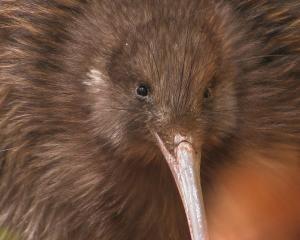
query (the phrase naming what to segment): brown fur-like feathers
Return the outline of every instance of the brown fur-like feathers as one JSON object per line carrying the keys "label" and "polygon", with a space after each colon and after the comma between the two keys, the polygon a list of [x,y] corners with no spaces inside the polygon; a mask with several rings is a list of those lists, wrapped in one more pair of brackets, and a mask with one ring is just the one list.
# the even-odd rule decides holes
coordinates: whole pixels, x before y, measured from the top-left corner
{"label": "brown fur-like feathers", "polygon": [[[299,169],[300,162],[300,4],[297,0],[78,0],[0,0],[0,236],[2,228],[23,240],[176,240],[190,239],[185,216],[170,172],[152,134],[152,130],[158,131],[168,144],[168,134],[177,128],[192,132],[202,153],[202,173],[209,227],[213,231],[220,226],[215,223],[221,210],[216,206],[227,206],[219,187],[236,174],[230,174],[231,166],[265,169],[278,169],[270,172],[275,179],[280,169]],[[150,95],[146,99],[136,96],[135,89],[141,83],[149,87]],[[277,240],[299,240],[300,229],[296,228]],[[289,181],[288,188],[295,187],[293,193],[299,191],[299,181]],[[252,238],[236,238],[256,240],[269,238],[256,236]],[[235,192],[236,187],[228,187],[228,191]],[[223,239],[212,233],[212,239]],[[293,223],[300,226],[298,217]],[[257,178],[255,174],[244,174]],[[280,177],[285,181],[287,174]],[[240,185],[250,188],[251,184]],[[236,181],[243,179],[237,176]]]}

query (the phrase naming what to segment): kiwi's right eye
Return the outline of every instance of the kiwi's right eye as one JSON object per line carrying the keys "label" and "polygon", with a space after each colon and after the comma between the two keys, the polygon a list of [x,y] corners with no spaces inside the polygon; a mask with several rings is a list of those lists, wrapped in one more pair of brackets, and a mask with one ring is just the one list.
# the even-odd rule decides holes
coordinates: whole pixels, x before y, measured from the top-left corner
{"label": "kiwi's right eye", "polygon": [[137,88],[136,90],[136,94],[140,97],[144,98],[148,96],[150,91],[149,87],[148,86],[144,84],[140,84]]}
{"label": "kiwi's right eye", "polygon": [[212,94],[212,91],[210,87],[209,87],[205,89],[203,94],[203,98],[206,99],[207,99],[211,98]]}

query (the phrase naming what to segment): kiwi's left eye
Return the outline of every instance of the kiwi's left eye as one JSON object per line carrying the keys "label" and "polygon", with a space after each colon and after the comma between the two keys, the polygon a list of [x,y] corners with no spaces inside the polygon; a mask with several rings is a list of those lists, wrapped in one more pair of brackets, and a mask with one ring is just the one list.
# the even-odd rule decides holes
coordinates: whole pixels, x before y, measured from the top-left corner
{"label": "kiwi's left eye", "polygon": [[148,86],[144,84],[140,84],[137,88],[136,90],[136,94],[141,97],[147,97],[149,94],[150,90]]}
{"label": "kiwi's left eye", "polygon": [[212,94],[212,91],[210,87],[209,87],[205,89],[203,95],[204,99],[208,99],[211,98]]}

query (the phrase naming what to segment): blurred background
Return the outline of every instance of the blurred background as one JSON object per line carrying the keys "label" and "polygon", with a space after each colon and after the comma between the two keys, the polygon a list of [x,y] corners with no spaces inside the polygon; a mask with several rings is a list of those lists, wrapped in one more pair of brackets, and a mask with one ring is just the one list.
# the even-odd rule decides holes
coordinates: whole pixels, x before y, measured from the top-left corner
{"label": "blurred background", "polygon": [[295,152],[282,150],[282,148],[275,148],[266,153],[260,154],[249,151],[245,151],[241,157],[244,158],[244,162],[226,167],[218,172],[215,177],[216,181],[207,197],[208,219],[209,230],[212,240],[300,240],[300,176],[299,155]]}

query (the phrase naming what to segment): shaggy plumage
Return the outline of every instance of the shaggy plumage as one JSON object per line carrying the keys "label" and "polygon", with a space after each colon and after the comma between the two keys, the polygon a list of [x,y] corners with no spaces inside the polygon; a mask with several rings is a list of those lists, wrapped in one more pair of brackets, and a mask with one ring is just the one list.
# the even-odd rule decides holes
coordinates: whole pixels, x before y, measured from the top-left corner
{"label": "shaggy plumage", "polygon": [[[244,151],[269,155],[273,147],[293,153],[291,158],[272,156],[270,162],[274,161],[299,163],[300,130],[300,5],[298,0],[125,0],[48,0],[0,0],[0,226],[27,240],[97,239],[106,240],[175,240],[190,239],[182,206],[172,177],[152,134],[153,129],[158,131],[168,143],[168,135],[175,127],[191,133],[200,141],[194,144],[203,154],[202,167],[205,195],[214,185],[214,175],[224,167],[241,162]],[[136,87],[140,84],[148,85],[151,94],[143,99],[136,95]]]}

